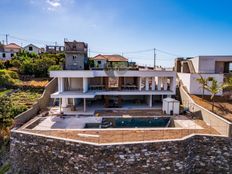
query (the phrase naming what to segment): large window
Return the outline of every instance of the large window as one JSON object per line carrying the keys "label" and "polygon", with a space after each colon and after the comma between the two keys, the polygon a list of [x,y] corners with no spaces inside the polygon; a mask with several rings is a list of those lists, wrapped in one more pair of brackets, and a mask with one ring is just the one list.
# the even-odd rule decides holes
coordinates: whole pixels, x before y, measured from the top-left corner
{"label": "large window", "polygon": [[29,51],[33,51],[33,47],[31,46],[29,46]]}

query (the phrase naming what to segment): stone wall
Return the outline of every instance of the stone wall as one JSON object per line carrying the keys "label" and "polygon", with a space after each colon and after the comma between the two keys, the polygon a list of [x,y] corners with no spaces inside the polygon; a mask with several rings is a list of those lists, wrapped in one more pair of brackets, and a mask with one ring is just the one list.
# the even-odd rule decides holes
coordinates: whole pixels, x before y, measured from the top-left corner
{"label": "stone wall", "polygon": [[39,136],[28,133],[24,133],[16,131],[12,131],[11,140],[11,151],[12,173],[34,173],[51,174],[62,173],[83,173],[140,173],[179,173],[232,173],[232,139],[224,137],[216,137],[197,135],[185,139],[174,141],[169,141],[144,143],[104,145],[99,145],[83,143],[75,141]]}

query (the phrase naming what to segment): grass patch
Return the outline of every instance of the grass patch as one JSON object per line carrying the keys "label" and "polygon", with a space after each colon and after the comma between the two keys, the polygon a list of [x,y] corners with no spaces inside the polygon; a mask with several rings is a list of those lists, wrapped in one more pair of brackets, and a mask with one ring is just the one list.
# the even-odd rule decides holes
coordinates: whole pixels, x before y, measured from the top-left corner
{"label": "grass patch", "polygon": [[8,89],[0,91],[0,96],[7,94],[7,93],[12,91],[12,89]]}

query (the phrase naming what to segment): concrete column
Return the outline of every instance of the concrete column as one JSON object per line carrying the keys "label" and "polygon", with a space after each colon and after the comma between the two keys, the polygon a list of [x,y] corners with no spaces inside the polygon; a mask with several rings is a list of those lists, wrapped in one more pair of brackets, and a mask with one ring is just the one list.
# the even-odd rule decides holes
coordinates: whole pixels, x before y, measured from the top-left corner
{"label": "concrete column", "polygon": [[152,89],[154,92],[155,88],[155,77],[152,77]]}
{"label": "concrete column", "polygon": [[175,90],[176,84],[176,83],[173,78],[170,78],[170,89],[171,91],[175,91],[176,89]]}
{"label": "concrete column", "polygon": [[75,106],[75,98],[73,98],[73,106]]}
{"label": "concrete column", "polygon": [[139,89],[141,92],[142,88],[142,77],[139,77]]}
{"label": "concrete column", "polygon": [[67,107],[68,103],[68,99],[66,98],[62,98],[62,107]]}
{"label": "concrete column", "polygon": [[83,109],[85,113],[86,111],[86,98],[84,98],[83,101],[84,101],[83,104]]}
{"label": "concrete column", "polygon": [[166,90],[167,90],[167,78],[165,76],[163,79],[163,89]]}
{"label": "concrete column", "polygon": [[158,77],[158,86],[157,84],[158,88],[157,86],[158,90],[161,90],[161,85],[162,77]]}
{"label": "concrete column", "polygon": [[152,95],[150,95],[149,98],[149,106],[151,109],[152,105]]}
{"label": "concrete column", "polygon": [[64,78],[61,78],[60,81],[60,92],[63,92],[64,90]]}
{"label": "concrete column", "polygon": [[147,76],[145,79],[145,88],[147,92],[149,89],[149,78]]}
{"label": "concrete column", "polygon": [[58,76],[58,92],[61,92],[60,87],[60,78]]}
{"label": "concrete column", "polygon": [[61,77],[59,77],[58,80],[58,92],[63,92],[64,90],[64,79]]}
{"label": "concrete column", "polygon": [[83,80],[83,93],[86,93],[88,90],[88,78],[84,77]]}

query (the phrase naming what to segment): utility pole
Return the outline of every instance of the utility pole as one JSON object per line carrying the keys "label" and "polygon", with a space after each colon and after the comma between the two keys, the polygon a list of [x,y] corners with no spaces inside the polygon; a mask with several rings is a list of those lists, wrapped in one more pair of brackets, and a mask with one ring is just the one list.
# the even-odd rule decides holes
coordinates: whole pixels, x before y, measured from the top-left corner
{"label": "utility pole", "polygon": [[6,46],[8,43],[8,38],[9,34],[6,34]]}
{"label": "utility pole", "polygon": [[154,70],[156,70],[156,48],[154,48]]}

